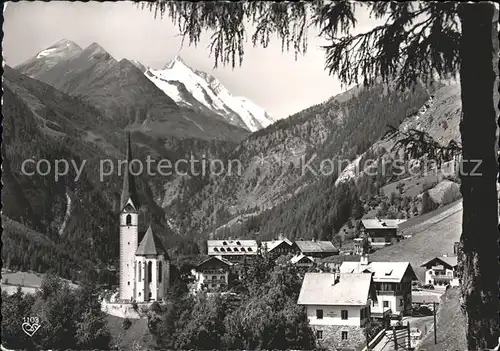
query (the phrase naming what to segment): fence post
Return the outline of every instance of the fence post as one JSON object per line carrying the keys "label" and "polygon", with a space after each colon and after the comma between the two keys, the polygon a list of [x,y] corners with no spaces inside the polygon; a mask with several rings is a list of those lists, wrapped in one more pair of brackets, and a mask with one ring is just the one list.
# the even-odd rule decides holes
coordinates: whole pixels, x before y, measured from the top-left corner
{"label": "fence post", "polygon": [[437,303],[433,302],[433,307],[434,331],[434,339],[436,345],[437,343],[437,329],[436,312],[436,304]]}
{"label": "fence post", "polygon": [[398,347],[397,338],[395,326],[392,327],[393,331],[393,335],[395,350],[398,350]]}
{"label": "fence post", "polygon": [[410,324],[408,320],[407,324],[407,328],[408,344],[408,350],[412,349],[411,348],[411,333]]}

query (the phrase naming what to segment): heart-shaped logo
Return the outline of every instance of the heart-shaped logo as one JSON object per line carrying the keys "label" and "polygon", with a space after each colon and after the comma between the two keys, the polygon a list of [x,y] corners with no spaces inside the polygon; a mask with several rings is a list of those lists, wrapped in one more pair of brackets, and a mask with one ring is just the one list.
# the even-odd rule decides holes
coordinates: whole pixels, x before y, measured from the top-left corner
{"label": "heart-shaped logo", "polygon": [[31,323],[25,322],[22,324],[22,328],[23,330],[28,336],[32,337],[37,331],[40,327],[40,325],[36,323]]}

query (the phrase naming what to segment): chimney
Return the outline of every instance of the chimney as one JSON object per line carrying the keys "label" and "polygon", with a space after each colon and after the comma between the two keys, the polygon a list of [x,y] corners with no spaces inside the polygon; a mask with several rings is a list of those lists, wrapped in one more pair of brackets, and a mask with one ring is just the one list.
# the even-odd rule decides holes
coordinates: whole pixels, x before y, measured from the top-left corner
{"label": "chimney", "polygon": [[363,265],[368,265],[369,263],[369,255],[367,254],[363,254],[362,256],[361,254],[360,260],[360,264]]}
{"label": "chimney", "polygon": [[278,236],[278,240],[284,240],[283,232],[282,234],[281,232]]}
{"label": "chimney", "polygon": [[334,284],[332,285],[334,285],[338,283],[339,283],[340,279],[340,274],[335,270],[333,273],[334,280]]}

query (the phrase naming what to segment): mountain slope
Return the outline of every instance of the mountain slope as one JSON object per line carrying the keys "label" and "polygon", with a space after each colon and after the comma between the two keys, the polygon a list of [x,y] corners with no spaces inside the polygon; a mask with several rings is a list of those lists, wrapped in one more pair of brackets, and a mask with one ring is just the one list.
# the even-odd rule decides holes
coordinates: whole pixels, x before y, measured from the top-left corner
{"label": "mountain slope", "polygon": [[82,48],[75,43],[66,39],[64,39],[43,50],[16,68],[29,76],[36,79],[44,71],[53,67],[62,62],[76,57],[83,51]]}
{"label": "mountain slope", "polygon": [[221,82],[214,77],[202,71],[194,70],[190,67],[177,55],[173,60],[166,65],[164,69],[160,70],[156,70],[149,68],[145,73],[150,80],[177,103],[182,106],[188,106],[207,113],[211,112],[223,117],[226,121],[237,126],[253,131],[266,127],[276,121],[263,109],[262,109],[246,98],[235,97],[223,86]]}
{"label": "mountain slope", "polygon": [[[4,69],[3,86],[4,92],[2,109],[4,131],[2,149],[4,168],[2,199],[4,206],[3,215],[20,225],[4,229],[10,236],[2,251],[19,269],[39,269],[39,262],[46,262],[52,259],[51,249],[38,251],[31,240],[35,237],[17,234],[31,231],[39,233],[65,253],[71,252],[71,272],[66,266],[54,267],[62,276],[75,278],[86,261],[97,267],[115,262],[118,256],[118,236],[117,215],[122,182],[121,175],[116,171],[100,179],[100,161],[106,159],[117,165],[117,161],[124,158],[125,142],[125,132],[110,122],[100,111],[78,97],[70,96],[46,84],[23,75],[7,66]],[[145,174],[138,177],[137,183],[141,203],[140,220],[144,230],[150,222],[163,239],[167,248],[172,249],[186,240],[172,232],[165,220],[164,210],[155,203],[156,191],[151,185],[169,180],[164,177],[158,180]],[[154,141],[146,135],[135,132],[132,136],[136,158],[143,159],[149,154],[153,158],[175,158],[176,154],[167,152],[163,144],[156,145]],[[55,179],[54,168],[56,160],[67,160],[83,170],[80,174],[70,165],[67,174]],[[34,162],[42,159],[48,160],[53,170],[46,175],[35,172]],[[31,174],[22,171],[23,160],[34,160],[24,168]],[[32,256],[23,255],[18,252],[33,252]]]}
{"label": "mountain slope", "polygon": [[[331,230],[332,223],[341,221],[349,204],[342,204],[340,210],[336,204],[343,196],[347,201],[353,194],[346,195],[353,187],[336,189],[334,184],[338,171],[337,160],[349,161],[355,158],[386,133],[388,124],[398,126],[405,117],[408,110],[422,106],[430,96],[425,87],[417,86],[415,91],[401,92],[389,90],[383,84],[367,89],[357,89],[350,98],[340,102],[334,98],[300,112],[254,133],[246,139],[228,156],[228,160],[240,160],[242,174],[226,174],[211,177],[200,190],[193,192],[184,192],[165,210],[169,213],[189,218],[188,225],[183,231],[193,231],[199,236],[220,227],[221,232],[228,229],[227,223],[242,224],[240,234],[264,238],[286,232],[287,237],[319,237]],[[232,236],[238,236],[233,231]]]}
{"label": "mountain slope", "polygon": [[[180,139],[189,138],[195,138],[203,140],[224,140],[235,142],[242,140],[249,132],[216,118],[211,118],[194,110],[180,107],[149,80],[136,65],[125,59],[118,62],[105,50],[97,44],[93,43],[75,56],[66,56],[55,65],[39,66],[39,70],[34,73],[24,64],[18,67],[19,71],[23,73],[30,73],[34,77],[68,94],[82,97],[87,101],[102,110],[105,116],[121,128],[125,127],[146,133],[153,136],[168,136]],[[51,57],[50,53],[45,58]]]}

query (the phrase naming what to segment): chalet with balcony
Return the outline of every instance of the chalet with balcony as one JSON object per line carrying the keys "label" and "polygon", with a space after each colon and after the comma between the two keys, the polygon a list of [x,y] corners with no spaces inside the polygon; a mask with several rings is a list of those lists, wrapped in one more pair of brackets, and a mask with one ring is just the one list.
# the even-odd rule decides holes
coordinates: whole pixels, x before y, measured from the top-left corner
{"label": "chalet with balcony", "polygon": [[382,219],[376,218],[374,219],[362,219],[360,228],[361,232],[366,235],[370,238],[371,246],[376,249],[390,245],[402,239],[398,233],[399,225],[404,220],[390,219]]}
{"label": "chalet with balcony", "polygon": [[207,240],[207,252],[209,256],[219,256],[233,263],[241,263],[245,261],[245,259],[251,259],[258,255],[258,246],[256,240]]}
{"label": "chalet with balcony", "polygon": [[364,328],[371,317],[371,306],[377,298],[374,288],[372,274],[362,273],[348,274],[322,273],[306,273],[301,288],[298,304],[305,306],[310,326],[315,333],[320,347],[329,347],[344,348],[349,347],[356,348],[366,342]]}
{"label": "chalet with balcony", "polygon": [[411,285],[412,281],[417,279],[414,271],[409,262],[370,262],[368,255],[362,255],[359,262],[343,262],[340,267],[340,273],[372,273],[377,296],[377,300],[371,307],[373,317],[378,318],[387,318],[398,319],[404,316],[411,314],[412,302],[412,298]]}
{"label": "chalet with balcony", "polygon": [[315,258],[322,258],[340,254],[339,251],[330,241],[319,241],[313,240],[311,241],[296,241],[295,243],[302,254]]}
{"label": "chalet with balcony", "polygon": [[261,252],[266,252],[279,255],[279,256],[284,255],[301,253],[296,243],[289,240],[285,238],[279,238],[281,239],[270,241],[263,241],[261,244]]}
{"label": "chalet with balcony", "polygon": [[192,292],[195,293],[199,291],[204,290],[211,292],[226,288],[229,281],[229,274],[233,264],[229,261],[219,256],[212,256],[199,263],[192,271],[192,275],[196,278],[192,288]]}
{"label": "chalet with balcony", "polygon": [[459,286],[459,280],[457,276],[458,261],[456,256],[444,256],[442,257],[436,257],[422,264],[421,267],[426,267],[425,280],[425,284],[429,284],[433,285],[436,289],[445,289],[448,284],[452,286]]}

